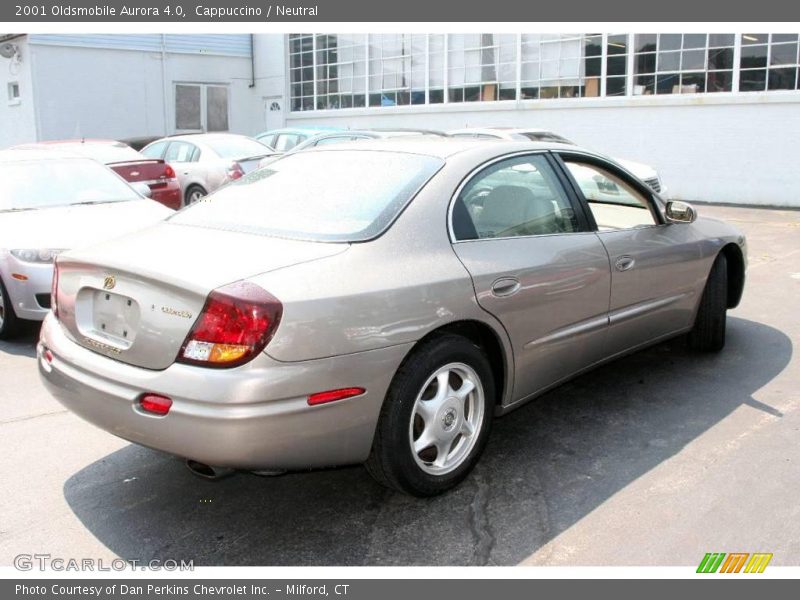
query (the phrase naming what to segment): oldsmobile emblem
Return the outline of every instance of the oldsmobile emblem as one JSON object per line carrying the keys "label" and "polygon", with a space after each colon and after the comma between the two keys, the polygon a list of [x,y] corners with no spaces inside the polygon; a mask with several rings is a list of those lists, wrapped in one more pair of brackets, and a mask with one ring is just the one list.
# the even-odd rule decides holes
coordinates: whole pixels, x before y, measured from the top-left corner
{"label": "oldsmobile emblem", "polygon": [[109,275],[104,278],[103,287],[104,289],[109,290],[114,288],[116,284],[116,280],[114,276],[113,275]]}

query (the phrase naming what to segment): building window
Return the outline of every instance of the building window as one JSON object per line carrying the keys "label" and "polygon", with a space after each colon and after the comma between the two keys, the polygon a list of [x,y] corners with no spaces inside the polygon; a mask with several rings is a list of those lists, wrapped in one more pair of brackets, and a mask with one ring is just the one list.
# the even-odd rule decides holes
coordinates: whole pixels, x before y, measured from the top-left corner
{"label": "building window", "polygon": [[732,77],[732,60],[734,41],[734,34],[638,34],[634,36],[635,66],[636,76],[632,95],[677,94],[731,91]]}
{"label": "building window", "polygon": [[482,33],[482,34],[451,35],[448,50],[448,102],[459,102],[512,100],[516,99],[516,72],[517,36],[513,34],[500,34]]}
{"label": "building window", "polygon": [[607,36],[606,47],[606,55],[605,59],[606,63],[606,96],[625,96],[627,88],[627,68],[629,47],[627,34],[615,34]]}
{"label": "building window", "polygon": [[745,92],[750,91],[796,90],[800,84],[800,41],[797,34],[733,34],[681,33],[645,34],[525,34],[469,33],[465,34],[380,34],[358,35],[292,34],[288,36],[291,111],[325,110],[345,108],[384,107],[513,100],[532,100]]}
{"label": "building window", "polygon": [[392,106],[418,104],[425,104],[426,74],[426,36],[422,34],[382,34],[369,36],[369,106]]}
{"label": "building window", "polygon": [[602,36],[598,34],[522,34],[521,45],[521,99],[595,97],[600,95],[602,48]]}
{"label": "building window", "polygon": [[229,130],[229,91],[227,86],[210,84],[191,84],[181,83],[175,85],[175,115],[176,131],[193,131],[224,132]]}
{"label": "building window", "polygon": [[798,69],[800,62],[798,55],[798,34],[749,34],[742,34],[740,66],[740,91],[791,90],[798,89]]}
{"label": "building window", "polygon": [[7,87],[8,101],[8,105],[15,105],[20,104],[20,89],[19,82],[13,81],[8,83]]}

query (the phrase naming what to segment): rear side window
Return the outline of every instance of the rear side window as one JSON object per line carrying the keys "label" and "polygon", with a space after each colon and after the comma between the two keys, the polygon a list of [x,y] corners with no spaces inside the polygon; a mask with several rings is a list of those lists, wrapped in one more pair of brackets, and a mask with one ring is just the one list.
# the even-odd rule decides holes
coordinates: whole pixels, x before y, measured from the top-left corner
{"label": "rear side window", "polygon": [[352,242],[365,241],[377,236],[390,225],[416,193],[444,164],[443,159],[423,155],[395,152],[345,150],[335,151],[301,152],[284,156],[232,183],[178,213],[170,221],[174,223],[312,241]]}
{"label": "rear side window", "polygon": [[168,162],[191,162],[196,161],[199,154],[197,151],[197,147],[192,144],[185,142],[171,142],[166,154],[165,160]]}
{"label": "rear side window", "polygon": [[502,238],[575,232],[580,229],[574,210],[559,180],[545,157],[540,154],[516,157],[501,161],[487,167],[474,176],[462,189],[453,206],[452,225],[455,238],[460,241],[491,238]]}
{"label": "rear side window", "polygon": [[141,153],[148,158],[155,159],[162,159],[168,142],[156,142],[151,144],[142,150]]}

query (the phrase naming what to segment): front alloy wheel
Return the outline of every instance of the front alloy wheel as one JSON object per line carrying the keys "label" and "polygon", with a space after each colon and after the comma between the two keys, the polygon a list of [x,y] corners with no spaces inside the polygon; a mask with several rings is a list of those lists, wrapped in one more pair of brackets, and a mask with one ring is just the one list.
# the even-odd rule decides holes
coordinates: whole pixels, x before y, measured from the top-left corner
{"label": "front alloy wheel", "polygon": [[484,448],[490,432],[495,400],[494,378],[490,364],[483,350],[468,339],[455,334],[442,334],[422,343],[405,360],[396,373],[383,404],[370,456],[365,465],[371,475],[383,485],[418,496],[433,496],[456,486],[473,468]]}

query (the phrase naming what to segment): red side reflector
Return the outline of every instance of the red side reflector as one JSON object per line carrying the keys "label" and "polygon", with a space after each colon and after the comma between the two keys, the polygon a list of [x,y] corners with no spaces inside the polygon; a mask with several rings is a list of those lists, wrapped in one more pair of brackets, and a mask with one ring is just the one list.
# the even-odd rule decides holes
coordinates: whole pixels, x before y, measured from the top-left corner
{"label": "red side reflector", "polygon": [[165,416],[169,411],[173,402],[170,398],[153,394],[146,394],[140,398],[139,403],[142,410],[154,414]]}
{"label": "red side reflector", "polygon": [[358,387],[353,387],[349,388],[346,388],[315,393],[308,396],[307,403],[312,406],[315,405],[327,403],[361,395],[365,393],[366,389]]}
{"label": "red side reflector", "polygon": [[48,348],[44,352],[44,357],[47,363],[52,363],[54,357],[52,353]]}

